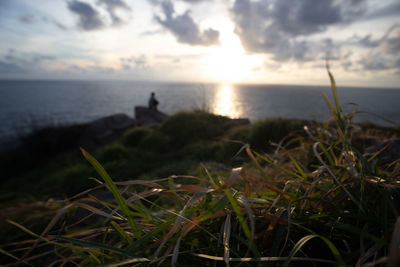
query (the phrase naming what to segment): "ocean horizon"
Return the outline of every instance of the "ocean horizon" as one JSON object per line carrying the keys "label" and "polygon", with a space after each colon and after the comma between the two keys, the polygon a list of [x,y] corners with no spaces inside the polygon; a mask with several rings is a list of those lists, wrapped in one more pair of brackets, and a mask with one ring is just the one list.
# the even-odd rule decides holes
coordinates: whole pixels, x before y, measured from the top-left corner
{"label": "ocean horizon", "polygon": [[[122,113],[134,117],[134,106],[146,106],[151,92],[155,92],[156,96],[160,103],[159,110],[168,114],[199,109],[234,118],[249,118],[252,122],[270,117],[277,117],[326,121],[329,117],[329,110],[321,92],[326,94],[332,99],[330,86],[257,84],[237,84],[233,85],[225,84],[173,82],[130,81],[114,80],[103,80],[99,81],[85,80],[0,80],[0,139],[5,140],[23,135],[42,127],[87,122],[118,113]],[[349,112],[356,110],[362,111],[356,116],[355,121],[369,121],[382,125],[390,125],[385,119],[400,123],[400,108],[397,103],[400,98],[400,89],[392,88],[382,88],[338,86],[339,101],[344,109]]]}

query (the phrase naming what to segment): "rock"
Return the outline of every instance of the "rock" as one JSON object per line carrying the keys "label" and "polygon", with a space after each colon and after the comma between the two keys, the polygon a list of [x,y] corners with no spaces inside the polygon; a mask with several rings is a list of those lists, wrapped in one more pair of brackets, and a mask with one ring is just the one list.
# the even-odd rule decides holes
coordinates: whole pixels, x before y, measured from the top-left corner
{"label": "rock", "polygon": [[168,116],[164,113],[160,112],[160,111],[141,106],[136,106],[135,109],[135,117],[137,124],[141,126],[145,125],[149,125],[156,124],[163,122]]}
{"label": "rock", "polygon": [[99,119],[88,124],[81,137],[79,141],[80,146],[84,147],[86,149],[90,149],[95,147],[99,145],[105,144],[112,141],[117,137],[118,133],[126,129],[135,125],[135,121],[131,118],[124,114],[117,114]]}
{"label": "rock", "polygon": [[367,149],[368,154],[372,155],[381,150],[383,150],[374,158],[383,164],[387,164],[395,161],[400,159],[400,138],[398,138],[398,139],[386,141],[377,146],[374,146]]}

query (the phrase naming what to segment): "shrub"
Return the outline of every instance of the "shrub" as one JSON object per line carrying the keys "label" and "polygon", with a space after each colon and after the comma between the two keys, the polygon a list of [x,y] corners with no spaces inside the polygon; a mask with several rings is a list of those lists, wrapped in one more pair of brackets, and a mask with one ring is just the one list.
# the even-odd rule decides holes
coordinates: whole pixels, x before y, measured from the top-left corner
{"label": "shrub", "polygon": [[89,188],[95,183],[87,178],[91,177],[96,174],[91,167],[87,164],[80,163],[70,167],[65,168],[58,172],[51,175],[45,180],[41,182],[41,186],[44,190],[46,192],[50,194],[54,192],[64,192],[66,195],[71,196]]}
{"label": "shrub", "polygon": [[138,145],[138,149],[143,150],[157,152],[167,152],[169,149],[169,138],[159,131],[153,131],[147,135],[143,137],[143,138]]}
{"label": "shrub", "polygon": [[127,131],[127,132],[124,133],[123,138],[123,143],[128,146],[135,146],[139,144],[144,138],[154,132],[154,129],[149,127],[138,127]]}
{"label": "shrub", "polygon": [[172,141],[175,146],[181,147],[198,140],[215,138],[220,136],[224,133],[226,124],[230,119],[225,117],[216,115],[201,111],[197,111],[193,112],[181,112],[168,118],[161,126],[161,132],[171,137]]}
{"label": "shrub", "polygon": [[222,142],[216,141],[207,141],[201,140],[196,142],[195,142],[186,146],[179,152],[179,156],[184,158],[188,158],[199,161],[223,161],[224,159],[221,154],[220,152],[221,152],[223,146]]}
{"label": "shrub", "polygon": [[125,159],[129,157],[129,151],[126,147],[121,144],[117,143],[116,143],[109,145],[97,151],[96,154],[97,154],[99,159],[100,159],[104,162],[108,162],[117,160],[121,159]]}
{"label": "shrub", "polygon": [[231,129],[223,140],[221,150],[219,151],[219,155],[226,160],[231,159],[238,153],[243,146],[245,144],[249,143],[249,135],[251,127],[251,125],[244,125],[246,126],[241,126]]}
{"label": "shrub", "polygon": [[150,172],[150,176],[153,177],[167,177],[173,175],[186,175],[190,173],[190,171],[196,168],[199,162],[191,160],[188,159],[186,160],[169,162],[169,163],[158,167],[158,168]]}
{"label": "shrub", "polygon": [[304,122],[300,120],[277,118],[273,119],[268,119],[254,123],[251,127],[249,133],[249,142],[251,146],[255,149],[259,150],[270,151],[271,149],[269,142],[278,142],[288,135],[296,131],[302,131],[304,126]]}

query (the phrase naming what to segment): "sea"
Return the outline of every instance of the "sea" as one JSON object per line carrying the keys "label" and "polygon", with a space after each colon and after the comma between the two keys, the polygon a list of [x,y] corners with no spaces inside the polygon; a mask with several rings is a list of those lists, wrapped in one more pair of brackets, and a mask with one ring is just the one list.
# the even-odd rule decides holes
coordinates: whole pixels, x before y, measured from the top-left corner
{"label": "sea", "polygon": [[[0,84],[0,145],[5,145],[22,136],[46,126],[55,126],[92,121],[110,115],[121,113],[134,117],[134,106],[146,106],[151,92],[154,92],[159,102],[159,110],[169,114],[173,114],[179,111],[187,111],[199,109],[234,118],[249,118],[252,122],[266,118],[276,117],[306,119],[313,119],[324,121],[329,120],[329,109],[322,94],[326,94],[332,101],[332,94],[329,86],[253,85],[210,84],[124,81],[18,81],[2,80]],[[359,111],[354,121],[369,121],[382,125],[391,125],[390,120],[399,126],[400,118],[400,89],[349,87],[342,87],[338,86],[339,102],[346,112]]]}

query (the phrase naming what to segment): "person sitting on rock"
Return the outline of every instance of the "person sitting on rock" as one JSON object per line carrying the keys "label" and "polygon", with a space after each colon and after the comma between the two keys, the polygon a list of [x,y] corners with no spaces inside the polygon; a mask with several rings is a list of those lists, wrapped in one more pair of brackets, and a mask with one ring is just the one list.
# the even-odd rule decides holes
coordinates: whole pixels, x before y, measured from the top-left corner
{"label": "person sitting on rock", "polygon": [[157,107],[159,103],[157,99],[155,98],[155,94],[156,93],[152,92],[150,97],[148,105],[149,107],[149,109],[157,110]]}

